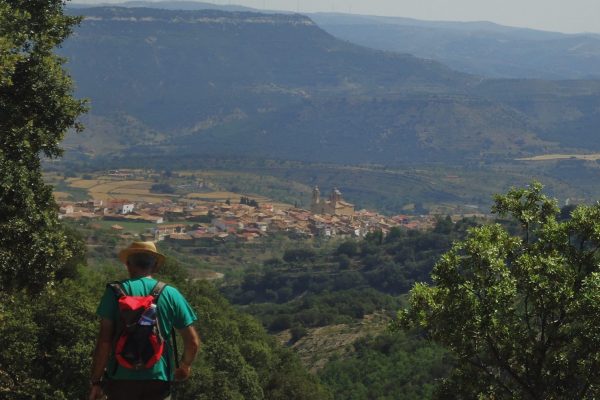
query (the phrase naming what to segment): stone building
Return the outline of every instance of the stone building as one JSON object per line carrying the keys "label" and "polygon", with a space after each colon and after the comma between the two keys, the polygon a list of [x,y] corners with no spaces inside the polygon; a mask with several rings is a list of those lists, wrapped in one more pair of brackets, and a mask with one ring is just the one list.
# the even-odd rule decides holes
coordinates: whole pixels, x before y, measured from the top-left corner
{"label": "stone building", "polygon": [[343,200],[342,194],[337,188],[333,188],[328,199],[321,199],[320,189],[316,186],[314,189],[311,204],[311,211],[315,214],[325,214],[343,216],[354,216],[354,205]]}

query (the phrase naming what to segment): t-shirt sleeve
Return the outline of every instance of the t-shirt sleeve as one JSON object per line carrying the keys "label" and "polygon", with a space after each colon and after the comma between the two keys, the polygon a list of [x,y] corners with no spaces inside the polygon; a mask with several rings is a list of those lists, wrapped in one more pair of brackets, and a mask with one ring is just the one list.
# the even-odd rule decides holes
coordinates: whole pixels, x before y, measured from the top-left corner
{"label": "t-shirt sleeve", "polygon": [[107,287],[103,295],[96,311],[96,314],[101,318],[116,321],[118,317],[118,305],[116,297],[114,293],[111,289]]}
{"label": "t-shirt sleeve", "polygon": [[191,306],[179,291],[175,289],[171,292],[174,300],[174,315],[173,326],[177,329],[182,329],[194,323],[197,319],[197,317]]}

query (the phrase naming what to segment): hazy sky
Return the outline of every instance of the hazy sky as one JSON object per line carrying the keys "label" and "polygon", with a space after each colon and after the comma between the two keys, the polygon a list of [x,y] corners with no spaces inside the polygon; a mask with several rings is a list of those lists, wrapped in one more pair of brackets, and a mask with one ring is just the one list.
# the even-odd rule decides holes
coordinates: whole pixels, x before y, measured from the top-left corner
{"label": "hazy sky", "polygon": [[[505,25],[565,32],[591,32],[600,33],[600,0],[211,0],[205,1],[220,4],[237,4],[257,8],[306,12],[331,11],[362,14],[398,16],[429,20],[472,21],[487,20]],[[73,0],[78,3],[119,2],[118,0]]]}

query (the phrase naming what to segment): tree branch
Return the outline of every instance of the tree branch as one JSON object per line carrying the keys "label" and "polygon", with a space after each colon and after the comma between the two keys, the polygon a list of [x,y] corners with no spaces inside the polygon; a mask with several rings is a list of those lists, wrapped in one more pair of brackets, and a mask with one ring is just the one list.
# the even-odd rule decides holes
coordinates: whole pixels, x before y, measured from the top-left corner
{"label": "tree branch", "polygon": [[489,336],[486,336],[486,341],[499,365],[525,390],[525,392],[529,394],[531,398],[537,400],[538,398],[536,393],[511,367],[506,360],[502,358],[499,351]]}

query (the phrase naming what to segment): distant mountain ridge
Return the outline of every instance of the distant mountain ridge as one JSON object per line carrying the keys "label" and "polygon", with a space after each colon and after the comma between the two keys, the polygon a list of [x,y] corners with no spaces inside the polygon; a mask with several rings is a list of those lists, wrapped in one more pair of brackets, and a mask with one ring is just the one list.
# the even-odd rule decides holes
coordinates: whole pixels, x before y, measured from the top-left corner
{"label": "distant mountain ridge", "polygon": [[[457,70],[488,77],[504,78],[555,79],[600,79],[600,33],[568,34],[524,28],[509,27],[486,21],[465,22],[443,21],[427,21],[398,17],[390,17],[334,13],[312,13],[307,15],[328,32],[344,40],[375,49],[412,54],[418,57],[436,60]],[[260,10],[236,5],[223,5],[191,1],[131,1],[117,4],[123,7],[141,7],[174,10],[202,10],[245,11],[282,14],[281,11]],[[90,7],[78,3],[69,7]]]}
{"label": "distant mountain ridge", "polygon": [[66,7],[80,9],[80,8],[101,7],[109,7],[113,6],[124,7],[131,7],[152,8],[172,10],[186,10],[190,11],[199,10],[216,10],[236,12],[252,11],[254,12],[259,11],[254,8],[236,5],[222,5],[210,3],[193,1],[179,1],[175,0],[173,1],[126,1],[119,3],[106,3],[98,2],[97,4],[69,3]]}
{"label": "distant mountain ridge", "polygon": [[421,21],[407,18],[362,16],[339,14],[319,13],[310,15],[312,19],[324,29],[335,36],[348,41],[376,49],[412,54],[419,57],[434,59],[460,71],[491,77],[549,79],[583,79],[600,77],[600,34],[567,34],[529,29],[508,27],[488,22],[461,22]]}
{"label": "distant mountain ridge", "polygon": [[[90,97],[92,109],[86,134],[68,139],[68,145],[85,153],[102,153],[185,156],[219,155],[346,163],[372,163],[396,165],[405,163],[508,159],[547,152],[600,150],[595,127],[600,125],[600,81],[553,82],[518,80],[491,80],[451,70],[439,63],[405,54],[377,51],[342,41],[319,28],[309,17],[295,14],[268,14],[212,10],[188,11],[141,8],[104,7],[71,10],[87,17],[61,51],[69,60],[68,67],[77,82],[79,96]],[[94,144],[99,132],[113,131],[116,126],[122,134],[100,147]]]}

